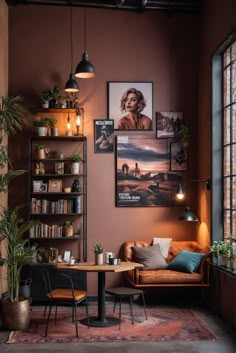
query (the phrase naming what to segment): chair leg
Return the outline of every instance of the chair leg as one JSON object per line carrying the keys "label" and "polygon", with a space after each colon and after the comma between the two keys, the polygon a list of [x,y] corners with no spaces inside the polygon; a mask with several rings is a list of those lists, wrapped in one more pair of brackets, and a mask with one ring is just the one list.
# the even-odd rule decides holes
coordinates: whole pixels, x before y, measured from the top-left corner
{"label": "chair leg", "polygon": [[76,336],[78,339],[79,335],[78,337],[78,332],[77,317],[77,304],[75,303],[73,307],[74,308],[73,313],[74,311],[74,315],[71,316],[74,316],[74,319],[76,331]]}
{"label": "chair leg", "polygon": [[52,303],[50,303],[50,307],[49,308],[47,322],[46,326],[45,335],[47,338],[48,328],[48,327],[50,319],[51,311],[52,307]]}
{"label": "chair leg", "polygon": [[55,311],[55,313],[54,322],[56,326],[57,316],[57,306],[56,304]]}
{"label": "chair leg", "polygon": [[132,324],[134,324],[133,309],[133,302],[132,295],[130,295],[129,298],[129,303],[131,316],[132,320]]}
{"label": "chair leg", "polygon": [[47,304],[45,304],[44,311],[43,317],[44,315],[44,318],[47,310]]}
{"label": "chair leg", "polygon": [[121,310],[122,300],[122,296],[120,296],[119,299],[120,299],[119,302],[119,330],[121,327]]}
{"label": "chair leg", "polygon": [[145,314],[146,320],[148,319],[146,309],[145,298],[144,297],[143,290],[141,294],[142,298],[143,304]]}
{"label": "chair leg", "polygon": [[117,297],[115,295],[114,300],[113,312],[115,312],[116,305],[117,301]]}

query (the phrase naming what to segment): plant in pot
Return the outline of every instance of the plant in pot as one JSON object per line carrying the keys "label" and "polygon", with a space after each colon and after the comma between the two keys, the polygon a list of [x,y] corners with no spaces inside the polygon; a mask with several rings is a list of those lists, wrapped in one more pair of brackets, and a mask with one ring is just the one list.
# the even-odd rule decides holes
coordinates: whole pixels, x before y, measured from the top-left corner
{"label": "plant in pot", "polygon": [[66,221],[64,224],[63,229],[64,227],[64,236],[67,237],[72,237],[74,234],[73,223],[70,221]]}
{"label": "plant in pot", "polygon": [[56,108],[58,102],[62,97],[61,92],[61,88],[60,88],[56,85],[51,89],[45,90],[44,93],[45,94],[47,95],[49,103],[49,108]]}
{"label": "plant in pot", "polygon": [[46,90],[42,92],[40,97],[42,102],[42,108],[47,109],[49,108],[49,103],[50,97],[49,90]]}
{"label": "plant in pot", "polygon": [[211,247],[210,248],[213,256],[213,260],[215,257],[216,263],[220,266],[227,266],[227,262],[231,262],[230,261],[232,250],[232,245],[230,242],[218,241],[213,241],[213,243]]}
{"label": "plant in pot", "polygon": [[14,330],[22,330],[27,328],[30,320],[30,305],[29,298],[21,298],[19,295],[20,281],[21,271],[24,266],[33,263],[35,260],[35,251],[28,246],[28,239],[25,239],[24,236],[37,221],[29,221],[27,222],[19,217],[19,207],[12,210],[7,210],[3,208],[0,214],[1,219],[0,222],[0,241],[6,240],[6,257],[0,257],[0,266],[2,266],[5,271],[8,285],[8,292],[2,300],[2,316],[4,328]]}
{"label": "plant in pot", "polygon": [[41,144],[36,144],[34,147],[34,149],[36,153],[36,158],[39,159],[45,159],[46,157],[46,151],[45,153],[46,146]]}
{"label": "plant in pot", "polygon": [[103,245],[99,242],[97,240],[93,246],[93,250],[95,257],[95,264],[98,265],[102,265],[104,261],[103,256],[103,252],[104,248]]}
{"label": "plant in pot", "polygon": [[55,126],[57,122],[57,119],[53,117],[45,117],[44,120],[45,118],[46,127],[50,129],[50,135],[53,136],[58,136],[58,128],[56,127]]}
{"label": "plant in pot", "polygon": [[33,120],[32,125],[33,123],[33,127],[35,127],[36,132],[38,136],[47,136],[47,120],[46,122],[45,118],[41,118]]}
{"label": "plant in pot", "polygon": [[68,159],[71,163],[71,174],[79,174],[79,171],[80,163],[82,160],[82,159],[81,155],[77,154],[72,154]]}

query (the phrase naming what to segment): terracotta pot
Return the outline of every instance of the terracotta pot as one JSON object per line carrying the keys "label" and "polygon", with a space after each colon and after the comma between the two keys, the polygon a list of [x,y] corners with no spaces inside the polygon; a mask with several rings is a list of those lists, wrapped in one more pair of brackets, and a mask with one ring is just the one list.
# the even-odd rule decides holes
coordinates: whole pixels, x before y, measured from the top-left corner
{"label": "terracotta pot", "polygon": [[28,298],[19,301],[11,302],[10,301],[6,299],[2,300],[2,317],[3,327],[8,330],[15,330],[13,331],[25,330],[28,328],[30,320],[30,302]]}

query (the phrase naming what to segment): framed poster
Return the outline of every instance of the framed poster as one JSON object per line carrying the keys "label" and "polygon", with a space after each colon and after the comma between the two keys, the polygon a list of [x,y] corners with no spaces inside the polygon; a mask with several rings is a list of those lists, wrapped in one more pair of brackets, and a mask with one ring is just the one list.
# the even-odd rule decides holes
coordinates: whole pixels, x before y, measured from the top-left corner
{"label": "framed poster", "polygon": [[48,191],[51,192],[62,192],[62,179],[50,179],[49,182]]}
{"label": "framed poster", "polygon": [[156,137],[159,138],[168,138],[179,137],[181,129],[185,126],[182,112],[157,112],[156,115]]}
{"label": "framed poster", "polygon": [[182,181],[181,175],[169,171],[169,155],[168,151],[167,140],[152,138],[146,138],[138,136],[116,136],[116,138],[116,199],[116,207],[139,207],[162,206],[180,206],[176,199],[176,192],[178,184]]}
{"label": "framed poster", "polygon": [[112,82],[111,80],[108,84],[108,118],[114,120],[114,130],[152,130],[153,126],[153,82]]}
{"label": "framed poster", "polygon": [[181,143],[177,142],[174,142],[170,143],[170,170],[173,171],[186,171],[187,169],[187,156],[188,158],[187,152],[187,148]]}
{"label": "framed poster", "polygon": [[114,120],[94,120],[94,152],[97,153],[113,153],[114,151]]}

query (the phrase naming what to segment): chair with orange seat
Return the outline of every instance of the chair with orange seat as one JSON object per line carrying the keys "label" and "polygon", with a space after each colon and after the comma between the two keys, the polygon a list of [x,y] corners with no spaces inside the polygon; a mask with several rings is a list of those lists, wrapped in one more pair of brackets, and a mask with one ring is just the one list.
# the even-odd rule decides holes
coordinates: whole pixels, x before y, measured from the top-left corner
{"label": "chair with orange seat", "polygon": [[[46,337],[48,333],[48,327],[50,319],[52,307],[55,306],[55,325],[57,318],[57,309],[58,305],[68,303],[72,304],[72,322],[75,321],[76,337],[78,338],[77,311],[77,305],[85,300],[86,306],[86,310],[88,326],[89,327],[88,305],[87,298],[87,293],[86,291],[74,289],[73,281],[72,281],[71,277],[63,273],[58,274],[63,277],[69,284],[68,288],[55,288],[53,289],[51,284],[49,271],[45,269],[41,272],[43,284],[45,295],[47,299],[49,307],[48,312],[45,334]],[[47,304],[44,311],[44,316],[46,313]]]}

